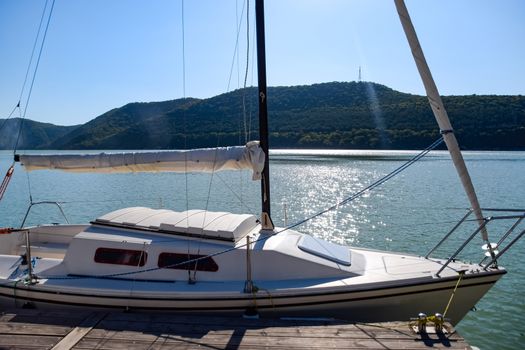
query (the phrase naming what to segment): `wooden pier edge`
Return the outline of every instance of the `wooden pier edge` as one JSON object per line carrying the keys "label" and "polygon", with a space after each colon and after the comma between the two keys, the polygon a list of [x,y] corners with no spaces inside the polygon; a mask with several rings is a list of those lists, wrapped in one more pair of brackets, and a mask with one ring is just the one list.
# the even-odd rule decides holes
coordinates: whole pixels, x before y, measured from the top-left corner
{"label": "wooden pier edge", "polygon": [[283,350],[304,349],[444,349],[472,349],[466,341],[450,327],[451,332],[444,334],[416,334],[409,325],[408,321],[380,323],[351,323],[346,321],[327,319],[274,319],[270,318],[248,319],[237,317],[200,316],[162,313],[91,312],[84,311],[14,309],[0,312],[0,349],[50,349],[57,350],[80,349],[227,349],[279,349]]}

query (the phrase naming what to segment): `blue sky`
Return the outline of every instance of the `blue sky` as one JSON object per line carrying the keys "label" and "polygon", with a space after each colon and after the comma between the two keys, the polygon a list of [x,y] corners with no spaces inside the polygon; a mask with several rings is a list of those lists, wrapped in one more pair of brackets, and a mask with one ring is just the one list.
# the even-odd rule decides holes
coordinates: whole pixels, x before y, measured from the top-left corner
{"label": "blue sky", "polygon": [[[55,6],[27,114],[30,119],[64,125],[83,123],[113,108],[135,101],[159,101],[183,97],[182,31],[181,0],[78,0],[72,1],[56,0]],[[364,80],[378,82],[400,91],[419,94],[424,92],[392,1],[382,0],[266,0],[267,73],[269,86],[299,85],[333,81],[356,81],[360,65]],[[494,1],[490,0],[466,1],[450,0],[407,0],[407,5],[440,92],[444,95],[487,94],[525,94],[525,0]],[[246,0],[185,0],[184,7],[186,97],[204,98],[242,87],[246,58],[246,19],[240,15]],[[0,118],[6,118],[18,101],[45,0],[0,0]],[[234,59],[238,22],[242,19],[238,56]],[[249,67],[248,85],[257,82]],[[250,0],[251,26],[253,22],[254,0]],[[249,43],[254,47],[253,34]]]}

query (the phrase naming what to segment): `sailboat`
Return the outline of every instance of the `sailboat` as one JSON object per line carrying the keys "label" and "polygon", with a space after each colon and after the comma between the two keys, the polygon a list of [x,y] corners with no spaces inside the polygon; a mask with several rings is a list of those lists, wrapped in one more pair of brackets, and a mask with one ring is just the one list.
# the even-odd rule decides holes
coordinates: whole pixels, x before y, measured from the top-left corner
{"label": "sailboat", "polygon": [[[193,209],[181,212],[143,207],[123,208],[98,217],[89,224],[45,225],[2,230],[0,237],[0,303],[29,307],[101,308],[138,311],[155,310],[190,313],[229,314],[257,313],[263,316],[335,317],[355,321],[372,321],[407,320],[421,313],[430,315],[443,311],[453,324],[459,322],[506,272],[496,261],[513,243],[498,251],[498,246],[488,242],[487,229],[488,219],[483,216],[448,118],[423,55],[403,1],[395,2],[444,140],[448,147],[468,196],[479,227],[452,256],[446,259],[374,250],[338,245],[299,232],[290,227],[276,228],[271,220],[264,26],[264,5],[262,0],[256,0],[256,11],[259,117],[260,141],[253,141],[244,146],[178,151],[88,155],[20,155],[15,158],[28,170],[53,169],[78,172],[191,171],[213,172],[223,170],[251,169],[254,180],[261,180],[262,211],[260,216]],[[463,247],[479,233],[486,242],[487,258],[480,264],[467,263],[454,259]]]}

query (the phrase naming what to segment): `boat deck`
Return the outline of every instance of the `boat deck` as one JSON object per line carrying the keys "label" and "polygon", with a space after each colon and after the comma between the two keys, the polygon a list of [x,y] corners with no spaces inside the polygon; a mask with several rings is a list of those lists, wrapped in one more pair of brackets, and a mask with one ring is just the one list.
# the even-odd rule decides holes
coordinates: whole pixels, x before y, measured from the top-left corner
{"label": "boat deck", "polygon": [[323,319],[314,320],[298,319],[248,319],[244,318],[193,316],[169,314],[160,314],[47,310],[14,309],[0,313],[0,349],[198,349],[335,349],[471,349],[468,343],[457,333],[453,331],[449,334],[430,334],[422,336],[413,332],[406,322],[372,323],[349,323],[342,321]]}

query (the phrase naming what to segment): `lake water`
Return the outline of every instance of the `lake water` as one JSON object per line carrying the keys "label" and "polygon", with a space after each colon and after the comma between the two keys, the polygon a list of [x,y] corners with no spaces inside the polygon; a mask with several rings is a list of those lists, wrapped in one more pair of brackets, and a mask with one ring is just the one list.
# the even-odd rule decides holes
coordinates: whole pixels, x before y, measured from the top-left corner
{"label": "lake water", "polygon": [[[258,214],[260,206],[259,182],[253,182],[248,172],[205,174],[74,174],[52,171],[38,171],[27,173],[17,165],[14,176],[0,205],[0,226],[19,226],[32,196],[33,202],[49,200],[62,202],[63,209],[70,222],[85,223],[109,211],[128,206],[144,206],[182,210],[196,208]],[[298,230],[339,243],[373,248],[424,254],[463,216],[469,205],[447,153],[433,152],[407,170],[375,190],[346,205],[302,225]],[[292,224],[338,202],[392,171],[412,156],[415,152],[384,151],[274,151],[271,156],[272,217],[276,225]],[[525,263],[525,237],[499,261],[509,272],[456,328],[471,344],[483,349],[516,349],[525,343]],[[464,155],[482,206],[486,208],[525,208],[525,152],[466,152]],[[51,206],[34,207],[26,224],[65,222],[58,210]],[[478,263],[482,256],[481,241],[478,237],[460,258]],[[13,158],[10,152],[0,151],[0,172],[3,177]],[[437,256],[448,257],[461,239],[455,236],[447,247],[438,251]],[[489,232],[499,234],[509,227],[509,223],[493,227]],[[463,237],[471,231],[461,231]]]}

